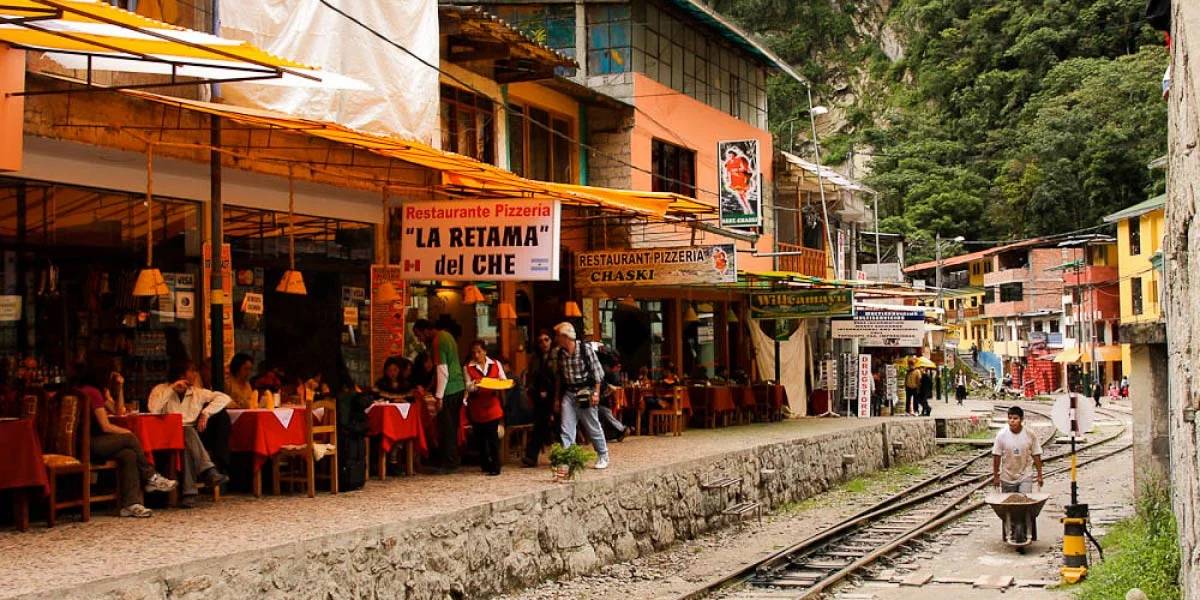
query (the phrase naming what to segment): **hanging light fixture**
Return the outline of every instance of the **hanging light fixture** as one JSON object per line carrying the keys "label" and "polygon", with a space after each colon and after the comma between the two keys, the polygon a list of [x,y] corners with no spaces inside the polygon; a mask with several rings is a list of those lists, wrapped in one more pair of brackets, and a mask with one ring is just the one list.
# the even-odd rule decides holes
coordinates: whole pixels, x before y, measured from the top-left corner
{"label": "hanging light fixture", "polygon": [[497,318],[501,320],[513,320],[517,319],[517,315],[513,303],[507,302],[502,302],[498,304]]}
{"label": "hanging light fixture", "polygon": [[627,310],[640,310],[640,307],[631,294],[619,299],[617,303],[617,308]]}
{"label": "hanging light fixture", "polygon": [[284,274],[276,289],[277,292],[298,295],[306,295],[307,291],[302,274],[295,267],[294,220],[294,182],[293,167],[289,163],[289,205],[288,222],[289,244],[289,268]]}
{"label": "hanging light fixture", "polygon": [[689,323],[698,322],[700,319],[693,305],[689,303],[685,312],[683,316],[683,321]]}
{"label": "hanging light fixture", "polygon": [[133,291],[134,297],[154,297],[169,294],[169,289],[160,270],[153,267],[152,213],[153,165],[153,146],[149,146],[147,150],[147,174],[146,197],[145,202],[147,215],[146,232],[147,256],[146,267],[139,272]]}
{"label": "hanging light fixture", "polygon": [[470,284],[465,287],[463,291],[463,304],[473,304],[485,302],[485,299],[478,287],[474,284]]}
{"label": "hanging light fixture", "polygon": [[[383,263],[384,267],[390,265],[390,237],[389,233],[390,225],[390,217],[388,207],[388,191],[385,184],[382,191],[383,197],[383,244],[384,250]],[[377,289],[375,292],[374,302],[382,304],[389,304],[397,301],[402,298],[395,288],[391,281],[385,280]]]}
{"label": "hanging light fixture", "polygon": [[569,318],[578,318],[583,316],[581,309],[578,303],[574,301],[569,301],[565,303],[564,311],[564,315]]}

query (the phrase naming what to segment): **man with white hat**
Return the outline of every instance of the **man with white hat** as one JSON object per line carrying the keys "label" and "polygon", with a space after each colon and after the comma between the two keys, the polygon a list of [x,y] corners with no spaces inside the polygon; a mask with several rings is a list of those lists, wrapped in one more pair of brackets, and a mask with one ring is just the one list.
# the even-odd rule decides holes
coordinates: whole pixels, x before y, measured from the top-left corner
{"label": "man with white hat", "polygon": [[561,438],[563,447],[569,447],[575,443],[577,423],[581,423],[599,457],[594,467],[599,470],[608,467],[608,454],[606,442],[599,420],[598,409],[603,370],[595,351],[590,344],[578,342],[574,326],[568,322],[562,322],[554,328],[559,349],[557,357],[561,403]]}

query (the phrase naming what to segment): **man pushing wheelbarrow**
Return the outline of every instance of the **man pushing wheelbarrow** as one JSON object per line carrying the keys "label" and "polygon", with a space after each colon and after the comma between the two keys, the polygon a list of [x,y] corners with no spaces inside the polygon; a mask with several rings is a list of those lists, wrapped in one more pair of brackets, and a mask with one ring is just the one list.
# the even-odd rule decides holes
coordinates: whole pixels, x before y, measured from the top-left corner
{"label": "man pushing wheelbarrow", "polygon": [[[1048,496],[1040,493],[1043,483],[1043,475],[1040,444],[1033,433],[1023,426],[1024,413],[1020,407],[1013,406],[1008,409],[1008,427],[998,432],[993,447],[993,486],[999,493],[989,494],[985,500],[1004,522],[1003,535],[1005,541],[1021,548],[1037,538],[1036,519]],[[1033,482],[1029,471],[1032,464],[1036,469],[1036,481],[1039,493],[1033,495]]]}

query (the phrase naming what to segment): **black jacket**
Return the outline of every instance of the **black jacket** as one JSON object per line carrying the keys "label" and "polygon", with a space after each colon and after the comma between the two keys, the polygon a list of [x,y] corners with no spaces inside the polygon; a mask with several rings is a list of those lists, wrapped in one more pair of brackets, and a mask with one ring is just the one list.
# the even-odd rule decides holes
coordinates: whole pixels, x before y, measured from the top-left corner
{"label": "black jacket", "polygon": [[530,398],[535,404],[541,402],[554,402],[556,393],[556,383],[555,360],[553,352],[545,356],[540,353],[535,353],[532,358],[526,376],[527,392]]}

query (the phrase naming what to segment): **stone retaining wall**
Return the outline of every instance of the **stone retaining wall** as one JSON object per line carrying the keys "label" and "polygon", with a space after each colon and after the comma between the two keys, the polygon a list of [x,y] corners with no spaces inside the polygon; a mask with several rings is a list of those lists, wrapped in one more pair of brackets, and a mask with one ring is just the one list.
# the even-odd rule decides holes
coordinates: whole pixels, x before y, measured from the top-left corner
{"label": "stone retaining wall", "polygon": [[[74,600],[194,600],[213,598],[282,599],[392,598],[409,600],[478,598],[523,588],[548,579],[590,571],[602,565],[633,558],[667,548],[675,542],[732,524],[720,511],[738,501],[757,501],[766,509],[809,497],[840,483],[896,463],[922,459],[934,451],[934,421],[929,419],[894,420],[844,433],[805,438],[611,477],[585,477],[582,481],[429,518],[366,528],[257,552],[204,560],[26,598]],[[722,477],[737,478],[741,483],[726,490],[701,490],[701,483]]]}

